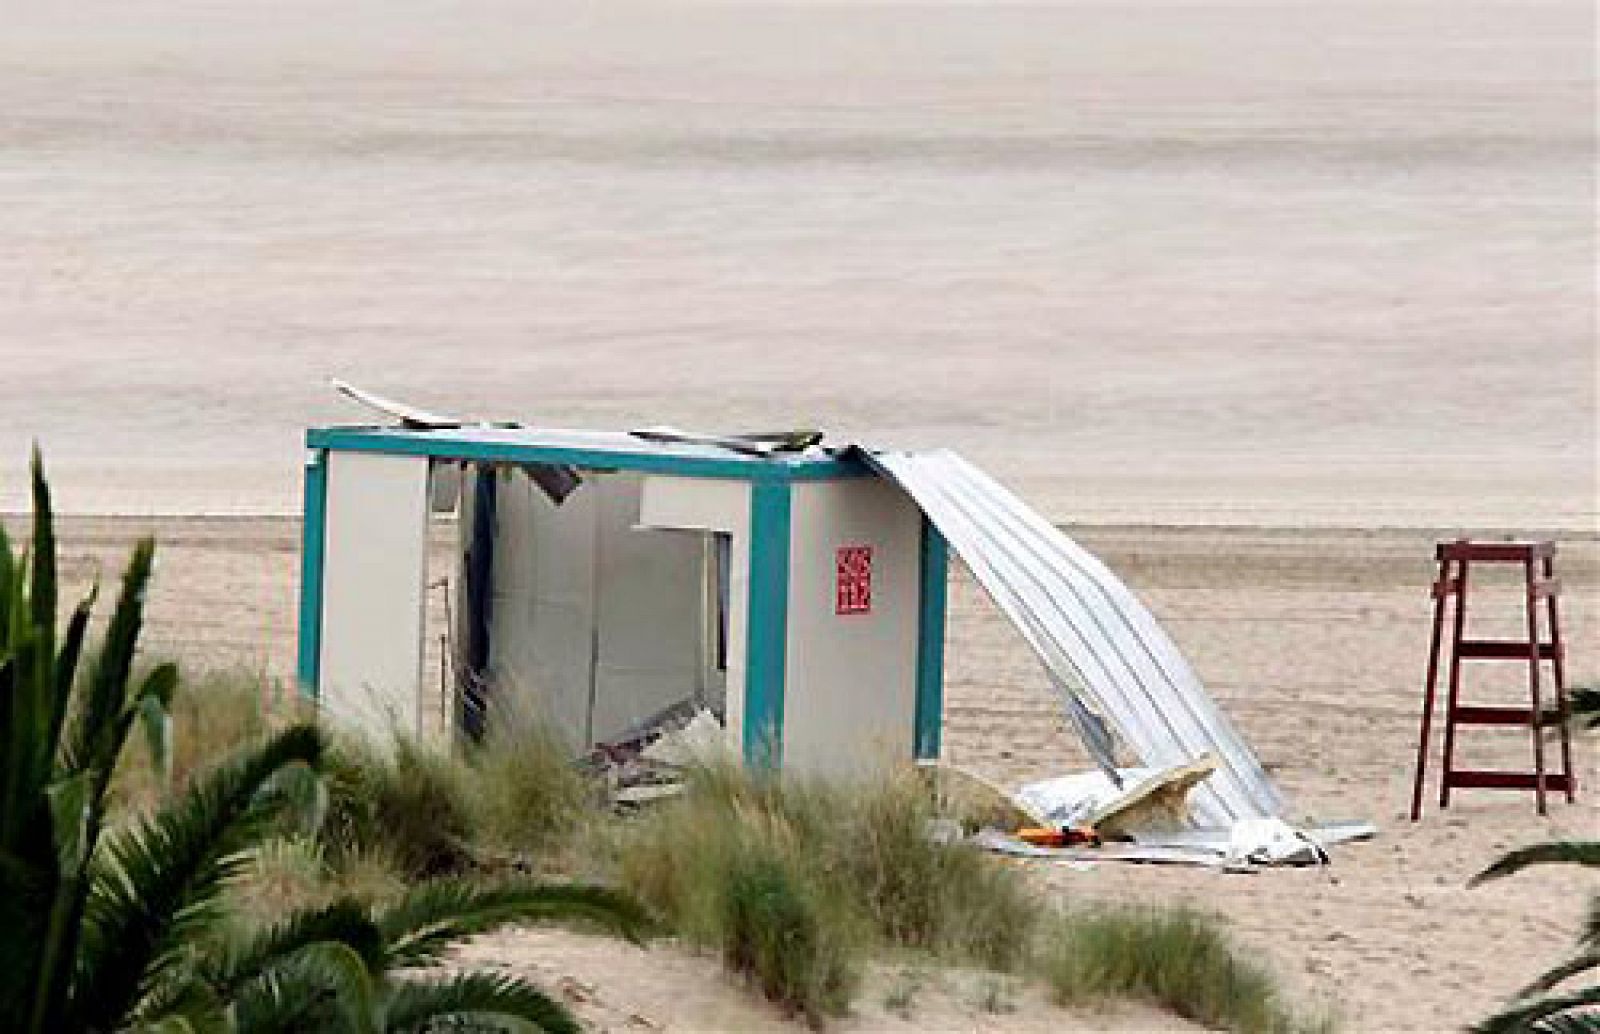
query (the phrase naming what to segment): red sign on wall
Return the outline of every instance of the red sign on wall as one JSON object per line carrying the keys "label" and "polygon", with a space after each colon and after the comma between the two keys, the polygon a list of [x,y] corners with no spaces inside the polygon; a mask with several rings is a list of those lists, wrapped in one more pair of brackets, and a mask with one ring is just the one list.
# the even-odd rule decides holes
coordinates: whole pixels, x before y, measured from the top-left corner
{"label": "red sign on wall", "polygon": [[872,604],[872,547],[865,545],[840,546],[836,552],[836,614],[842,615],[870,613]]}

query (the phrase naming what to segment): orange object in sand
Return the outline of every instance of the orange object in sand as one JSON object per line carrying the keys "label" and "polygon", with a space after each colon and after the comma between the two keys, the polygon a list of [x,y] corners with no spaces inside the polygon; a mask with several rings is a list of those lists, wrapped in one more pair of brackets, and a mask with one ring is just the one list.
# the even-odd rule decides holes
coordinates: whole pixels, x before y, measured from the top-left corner
{"label": "orange object in sand", "polygon": [[1024,827],[1016,831],[1015,836],[1020,840],[1033,846],[1048,847],[1062,847],[1074,845],[1098,845],[1101,841],[1096,831],[1091,827],[1060,829],[1045,827]]}

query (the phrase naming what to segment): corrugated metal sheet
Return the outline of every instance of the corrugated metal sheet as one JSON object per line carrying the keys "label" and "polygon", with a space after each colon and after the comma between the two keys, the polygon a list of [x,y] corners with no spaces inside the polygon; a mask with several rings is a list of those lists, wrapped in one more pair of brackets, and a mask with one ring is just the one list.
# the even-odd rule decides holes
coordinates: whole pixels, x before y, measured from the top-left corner
{"label": "corrugated metal sheet", "polygon": [[1195,820],[1203,826],[1226,826],[1239,819],[1282,815],[1285,802],[1244,740],[1212,701],[1173,642],[1128,588],[1103,564],[998,483],[954,452],[942,450],[922,453],[867,453],[868,461],[910,493],[1043,662],[1072,719],[1103,766],[1111,763],[1108,750],[1096,749],[1094,719],[1085,713],[1085,704],[1108,721],[1144,765],[1161,768],[1188,763],[1209,750],[1221,761],[1218,770],[1190,796]]}

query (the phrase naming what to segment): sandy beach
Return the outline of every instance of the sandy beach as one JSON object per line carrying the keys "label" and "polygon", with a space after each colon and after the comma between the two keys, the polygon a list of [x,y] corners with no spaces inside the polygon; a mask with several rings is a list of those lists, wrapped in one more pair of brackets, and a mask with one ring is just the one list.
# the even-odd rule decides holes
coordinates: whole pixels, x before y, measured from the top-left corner
{"label": "sandy beach", "polygon": [[[1149,603],[1290,796],[1297,818],[1373,820],[1383,831],[1375,841],[1340,848],[1332,868],[1241,876],[1194,869],[1101,865],[1086,873],[1044,864],[1029,866],[1043,887],[1074,900],[1186,901],[1215,911],[1306,1000],[1331,1004],[1353,1031],[1459,1029],[1562,954],[1580,922],[1581,890],[1566,872],[1533,872],[1501,885],[1468,890],[1466,880],[1506,848],[1539,838],[1594,834],[1600,815],[1592,788],[1600,784],[1600,757],[1579,749],[1581,800],[1539,819],[1526,795],[1463,791],[1445,814],[1430,809],[1419,825],[1406,821],[1428,628],[1431,543],[1440,532],[1088,527],[1070,531],[1099,554]],[[155,530],[163,544],[151,609],[150,648],[210,666],[242,665],[284,675],[292,668],[298,527],[284,519],[76,519],[66,522],[63,539],[73,581],[116,572],[119,554],[138,531]],[[947,757],[1007,784],[1082,768],[1085,761],[1026,646],[964,574],[957,574],[950,620]],[[677,1029],[736,1029],[779,1022],[714,977],[715,966],[671,953],[663,971],[648,956],[559,933],[499,936],[471,956],[577,981],[591,1016],[621,1030],[634,1012]],[[1560,559],[1573,680],[1600,675],[1600,543],[1593,537],[1562,537]],[[977,1011],[971,991],[932,995],[922,1029],[1016,1029],[1022,1018]],[[1526,765],[1527,739],[1511,731],[1484,731],[1462,742],[1472,762]],[[1475,597],[1486,634],[1508,630],[1518,608],[1514,586]],[[853,1030],[898,1024],[868,995]],[[1516,702],[1513,679],[1474,683],[1485,699]],[[676,987],[698,972],[712,987],[686,998]],[[1126,1030],[1168,1021],[1152,1014],[1137,1014]],[[1084,1030],[1113,1021],[1080,1016]]]}
{"label": "sandy beach", "polygon": [[[1032,866],[1041,888],[1073,898],[1195,903],[1214,910],[1307,1001],[1331,1003],[1352,1031],[1459,1029],[1564,951],[1579,919],[1582,887],[1560,872],[1469,891],[1465,879],[1511,844],[1597,830],[1595,754],[1580,751],[1584,800],[1540,820],[1522,795],[1467,794],[1446,814],[1404,822],[1428,629],[1432,543],[1459,533],[1558,537],[1573,682],[1600,677],[1600,541],[1597,537],[1593,7],[1573,0],[1189,0],[859,3],[671,0],[275,3],[132,0],[50,4],[0,3],[0,514],[25,509],[23,458],[34,439],[46,449],[62,511],[64,560],[74,586],[113,577],[131,539],[149,529],[162,540],[147,643],[195,667],[242,666],[287,680],[293,662],[302,432],[309,425],[366,420],[325,388],[330,374],[445,412],[553,426],[824,427],[836,442],[959,448],[1096,551],[1151,605],[1307,819],[1373,819],[1382,836],[1341,850],[1332,869],[1235,876],[1181,868]],[[1083,765],[1034,660],[960,572],[952,594],[946,746],[950,759],[1011,785]],[[474,956],[560,983],[581,1015],[604,1029],[766,1029],[779,1019],[724,981],[713,961],[541,932],[479,941]],[[911,1021],[886,1012],[875,989],[843,1029],[1152,1029],[1176,1024],[1147,1010],[1062,1018],[1022,990],[1012,1013],[986,1013],[958,979]],[[1522,763],[1528,744],[1507,732],[1470,745],[1482,760]],[[1516,594],[1485,595],[1486,621],[1511,621]]]}

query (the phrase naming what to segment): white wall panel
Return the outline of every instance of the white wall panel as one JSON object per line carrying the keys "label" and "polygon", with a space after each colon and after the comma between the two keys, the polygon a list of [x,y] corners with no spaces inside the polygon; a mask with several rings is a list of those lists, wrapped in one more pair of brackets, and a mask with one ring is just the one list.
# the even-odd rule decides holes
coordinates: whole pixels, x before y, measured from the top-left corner
{"label": "white wall panel", "polygon": [[327,713],[376,735],[387,732],[392,724],[415,734],[418,730],[428,503],[429,465],[428,459],[334,451],[328,457],[319,703]]}
{"label": "white wall panel", "polygon": [[501,476],[497,517],[492,645],[494,681],[502,697],[489,705],[515,717],[519,711],[549,720],[575,749],[612,739],[677,703],[703,696],[705,543],[703,535],[640,527],[641,478],[626,474],[587,474],[583,485],[558,507],[522,473],[508,469]]}
{"label": "white wall panel", "polygon": [[[907,494],[881,479],[862,479],[796,484],[793,489],[783,756],[785,770],[837,773],[865,773],[875,767],[911,759],[914,724],[920,582],[919,572],[921,513]],[[848,546],[869,546],[872,551],[872,600],[868,613],[836,614],[836,550]]]}
{"label": "white wall panel", "polygon": [[499,695],[488,707],[513,717],[536,717],[551,724],[575,749],[586,746],[593,675],[595,603],[594,555],[597,499],[593,484],[585,484],[558,507],[522,472],[509,467],[499,474],[493,580],[494,588],[491,637],[491,677]]}

